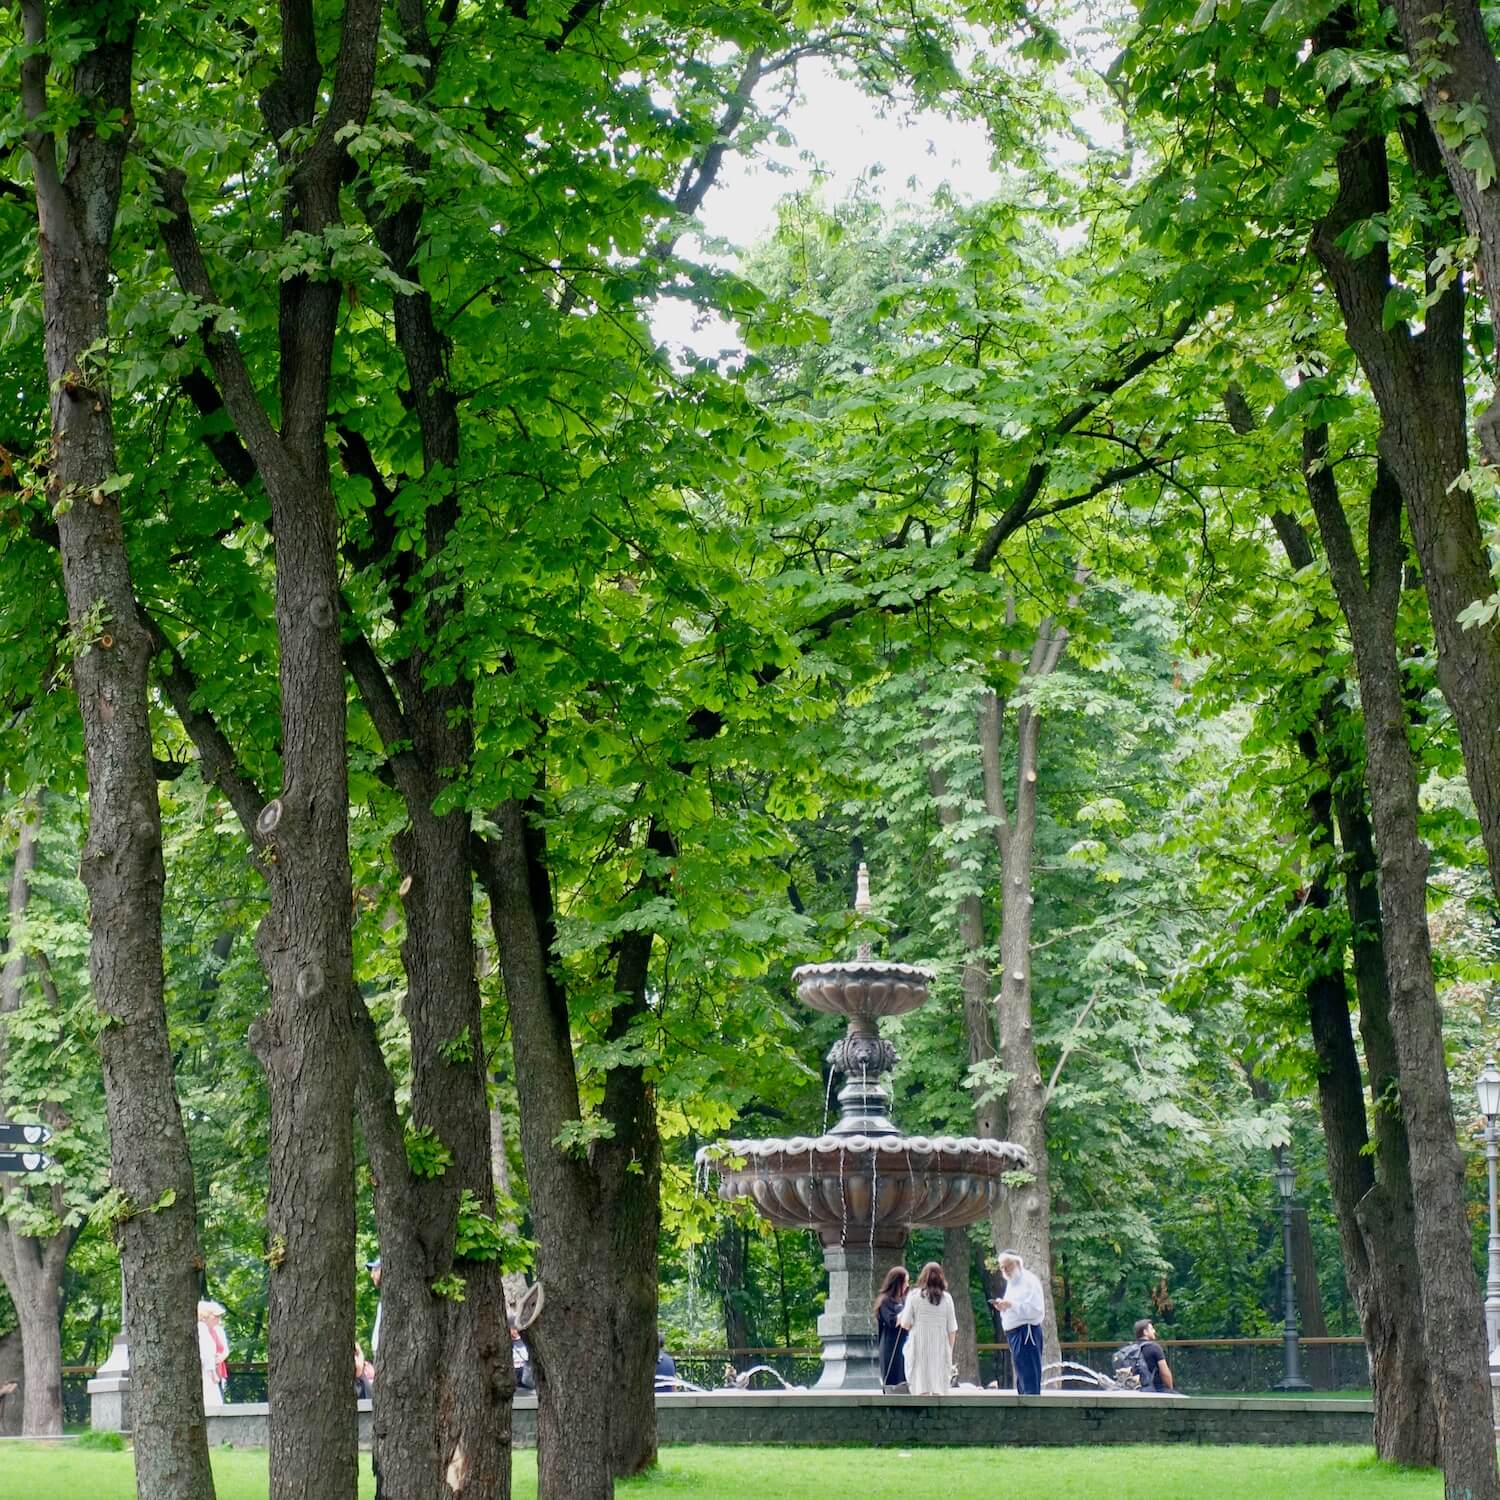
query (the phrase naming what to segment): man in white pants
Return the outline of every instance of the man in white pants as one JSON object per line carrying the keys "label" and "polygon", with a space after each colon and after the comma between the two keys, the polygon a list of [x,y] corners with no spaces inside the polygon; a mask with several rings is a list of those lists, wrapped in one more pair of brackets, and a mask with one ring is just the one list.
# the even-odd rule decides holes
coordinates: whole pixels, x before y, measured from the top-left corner
{"label": "man in white pants", "polygon": [[1015,1373],[1017,1394],[1038,1396],[1041,1392],[1041,1363],[1045,1314],[1044,1291],[1037,1276],[1025,1268],[1022,1256],[1008,1249],[999,1256],[999,1268],[1006,1281],[1005,1297],[992,1300],[992,1305],[1001,1313],[1003,1330],[1011,1351]]}

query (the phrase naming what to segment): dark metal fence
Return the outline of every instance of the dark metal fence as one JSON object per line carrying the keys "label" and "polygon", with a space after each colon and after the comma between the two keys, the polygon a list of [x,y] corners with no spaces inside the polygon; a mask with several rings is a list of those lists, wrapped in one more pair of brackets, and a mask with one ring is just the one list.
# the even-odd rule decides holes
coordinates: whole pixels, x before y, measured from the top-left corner
{"label": "dark metal fence", "polygon": [[86,1387],[94,1372],[92,1367],[65,1367],[62,1380],[63,1415],[65,1426],[88,1426],[90,1419],[90,1407]]}
{"label": "dark metal fence", "polygon": [[[1282,1376],[1283,1341],[1278,1338],[1250,1339],[1162,1340],[1177,1386],[1192,1392],[1247,1394],[1272,1391]],[[821,1367],[818,1350],[777,1348],[719,1349],[672,1351],[680,1377],[711,1389],[758,1365],[776,1372],[752,1377],[753,1387],[775,1387],[782,1380],[791,1385],[814,1384]],[[1363,1390],[1371,1384],[1364,1343],[1358,1338],[1302,1339],[1303,1372],[1319,1390]],[[1120,1341],[1071,1341],[1061,1345],[1063,1358],[1107,1374]],[[1013,1385],[1010,1354],[1004,1343],[979,1345],[981,1384]]]}

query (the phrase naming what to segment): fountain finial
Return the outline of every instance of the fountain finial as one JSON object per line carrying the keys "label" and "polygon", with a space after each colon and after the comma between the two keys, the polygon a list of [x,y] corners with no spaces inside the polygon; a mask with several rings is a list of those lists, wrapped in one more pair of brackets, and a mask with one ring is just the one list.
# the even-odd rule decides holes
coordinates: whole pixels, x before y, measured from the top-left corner
{"label": "fountain finial", "polygon": [[[869,874],[867,865],[861,861],[858,867],[854,911],[859,919],[867,918],[872,909],[869,885]],[[872,955],[871,944],[867,938],[859,944],[857,956],[860,961],[868,961]]]}

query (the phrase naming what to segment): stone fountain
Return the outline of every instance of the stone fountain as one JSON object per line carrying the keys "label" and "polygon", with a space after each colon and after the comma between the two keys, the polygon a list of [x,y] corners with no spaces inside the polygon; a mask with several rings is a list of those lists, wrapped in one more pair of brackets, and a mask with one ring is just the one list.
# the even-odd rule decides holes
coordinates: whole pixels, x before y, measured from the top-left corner
{"label": "stone fountain", "polygon": [[[1004,1189],[1004,1174],[1030,1166],[1024,1149],[992,1138],[902,1136],[888,1117],[890,1093],[880,1079],[899,1060],[893,1046],[878,1033],[878,1019],[910,1013],[925,1003],[932,972],[921,967],[873,959],[865,943],[854,961],[801,966],[793,974],[799,998],[815,1010],[848,1017],[848,1031],[827,1053],[831,1070],[847,1079],[838,1094],[839,1120],[822,1136],[726,1141],[701,1149],[697,1158],[700,1173],[717,1173],[720,1197],[729,1202],[747,1196],[760,1214],[778,1228],[807,1228],[819,1235],[829,1280],[829,1295],[818,1325],[823,1361],[819,1390],[878,1390],[880,1385],[872,1304],[886,1265],[899,1261],[912,1228],[960,1228],[986,1217]],[[860,865],[855,910],[863,918],[870,910],[867,869]]]}

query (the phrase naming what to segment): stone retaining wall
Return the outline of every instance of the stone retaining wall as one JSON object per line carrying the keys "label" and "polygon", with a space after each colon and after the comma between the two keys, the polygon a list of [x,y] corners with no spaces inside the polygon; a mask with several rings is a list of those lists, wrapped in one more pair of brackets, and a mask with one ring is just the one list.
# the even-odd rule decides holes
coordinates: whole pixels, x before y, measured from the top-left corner
{"label": "stone retaining wall", "polygon": [[[658,1396],[658,1431],[661,1444],[787,1444],[885,1446],[1068,1446],[1129,1443],[1264,1444],[1371,1444],[1372,1403],[1354,1400],[1210,1398],[1064,1393],[1028,1398],[990,1392],[961,1393],[939,1399],[858,1394],[734,1392]],[[268,1405],[246,1402],[212,1410],[207,1417],[209,1444],[264,1448],[268,1443]],[[535,1446],[536,1396],[521,1396],[514,1402],[513,1437],[517,1447]],[[370,1402],[359,1402],[360,1442],[368,1446],[371,1432]]]}

